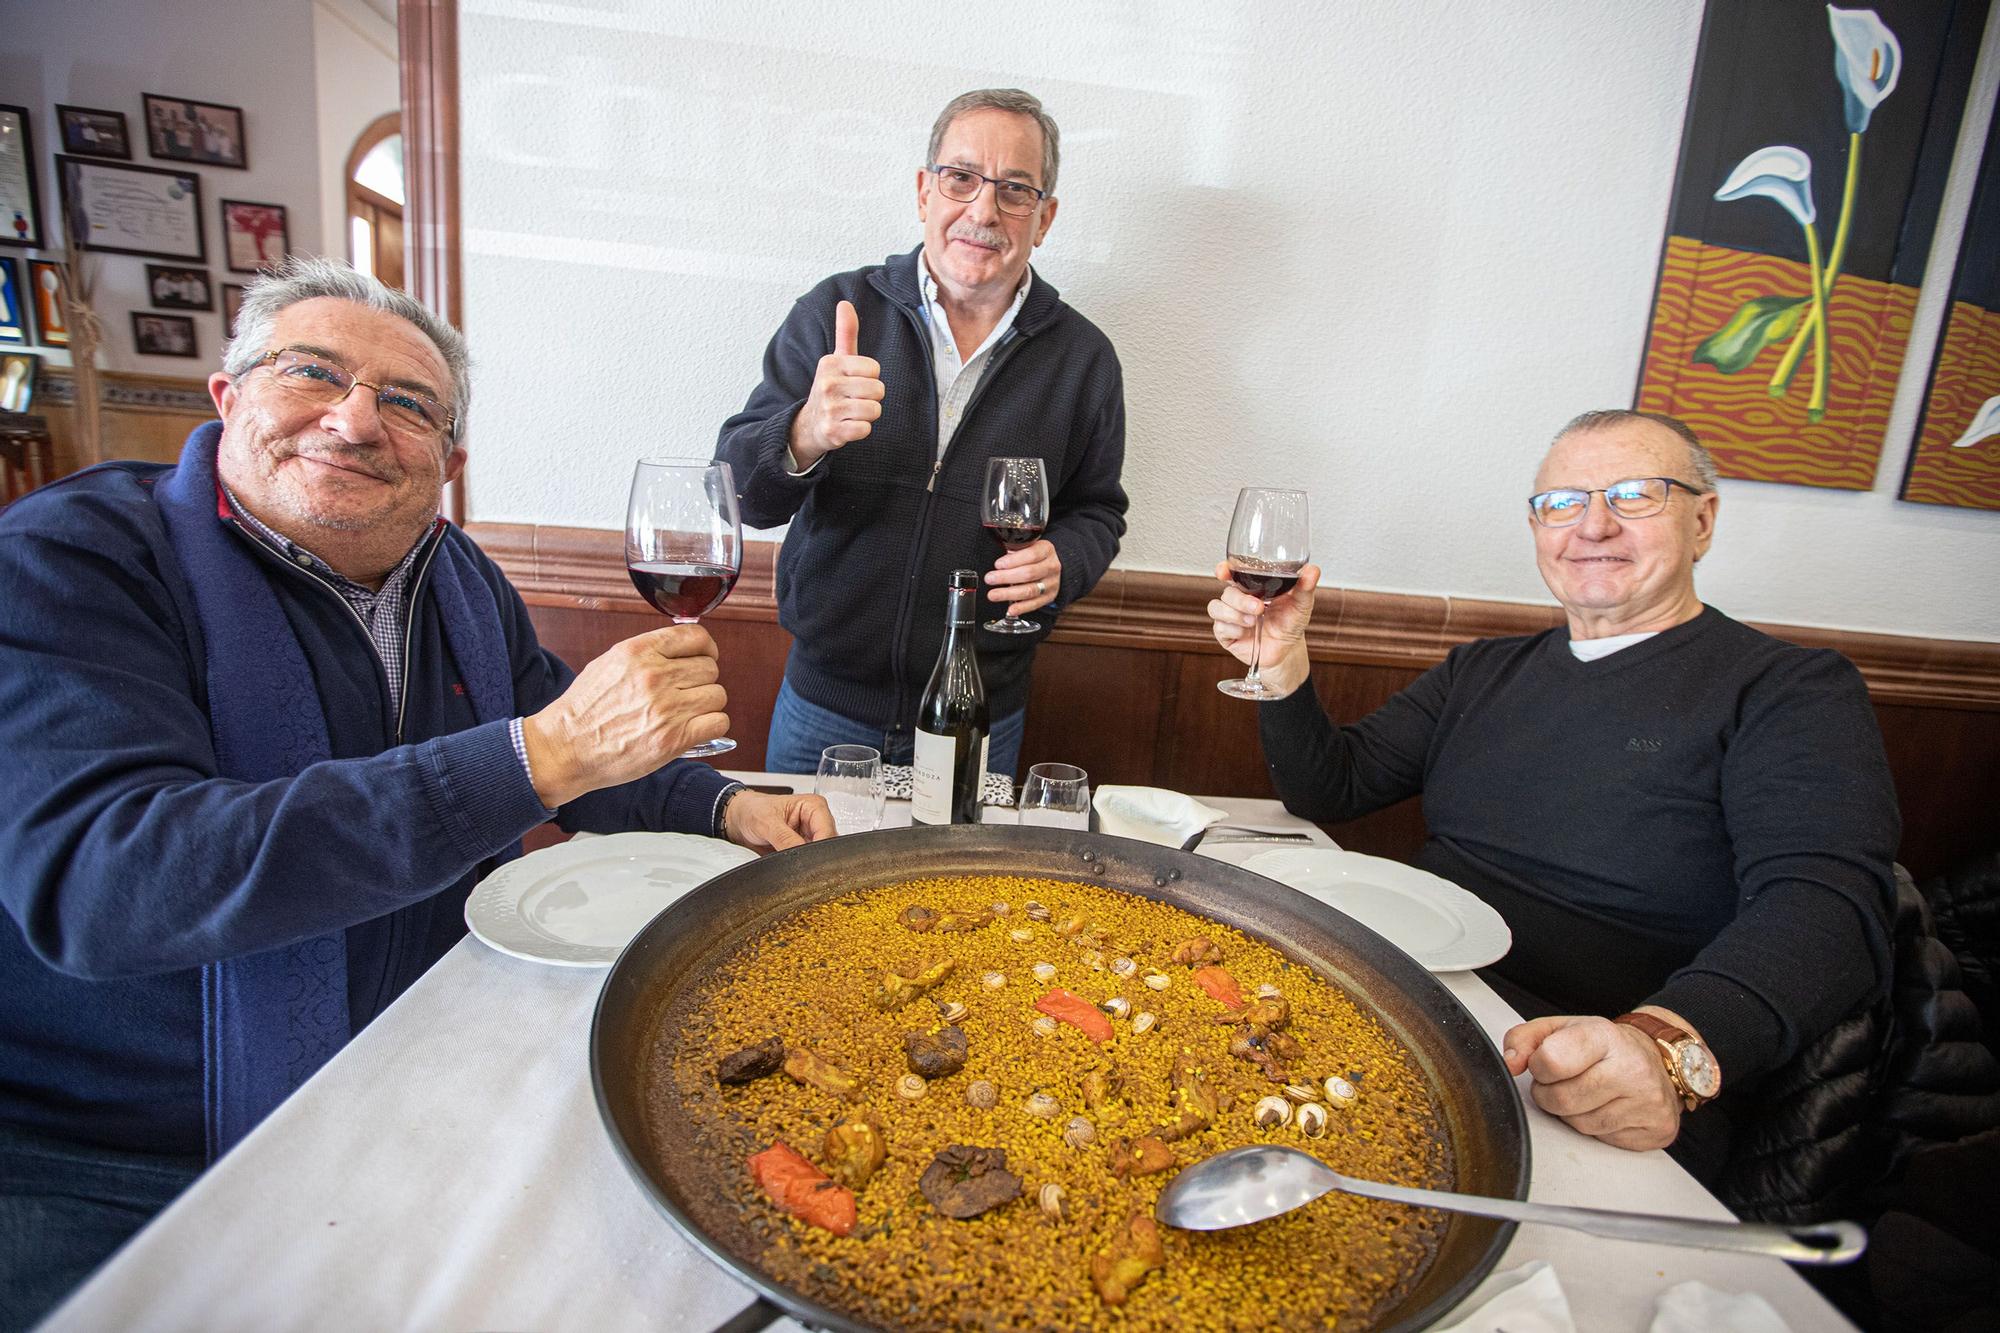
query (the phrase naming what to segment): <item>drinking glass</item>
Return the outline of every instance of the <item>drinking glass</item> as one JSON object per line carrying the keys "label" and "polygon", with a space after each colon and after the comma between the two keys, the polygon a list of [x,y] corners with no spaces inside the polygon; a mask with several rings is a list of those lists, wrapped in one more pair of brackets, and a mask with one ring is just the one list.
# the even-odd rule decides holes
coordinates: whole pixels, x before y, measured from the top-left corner
{"label": "drinking glass", "polygon": [[1089,826],[1090,794],[1085,771],[1076,766],[1057,763],[1043,763],[1032,766],[1021,791],[1018,822],[1022,825],[1085,829]]}
{"label": "drinking glass", "polygon": [[[635,587],[654,608],[680,624],[694,623],[726,599],[741,570],[741,529],[732,471],[727,463],[695,459],[656,458],[640,460],[636,465],[629,498],[625,540],[626,565]],[[683,757],[704,757],[733,750],[737,743],[725,737],[698,744],[683,752]]]}
{"label": "drinking glass", "polygon": [[879,826],[885,806],[885,794],[881,781],[881,755],[876,748],[855,744],[828,746],[821,754],[813,791],[825,799],[835,820],[837,833],[846,834],[874,830]]}
{"label": "drinking glass", "polygon": [[[1048,522],[1049,494],[1046,468],[1042,458],[994,458],[989,460],[982,509],[982,524],[1008,552],[1020,551],[1040,538]],[[1008,614],[983,624],[986,630],[1002,633],[1032,633],[1042,628],[1038,623]]]}
{"label": "drinking glass", "polygon": [[[1261,601],[1266,606],[1292,589],[1309,557],[1309,518],[1307,494],[1303,490],[1247,487],[1240,490],[1230,525],[1226,550],[1232,582]],[[1218,682],[1220,691],[1237,698],[1260,700],[1280,697],[1260,681],[1261,621],[1251,627],[1252,657],[1246,677]]]}

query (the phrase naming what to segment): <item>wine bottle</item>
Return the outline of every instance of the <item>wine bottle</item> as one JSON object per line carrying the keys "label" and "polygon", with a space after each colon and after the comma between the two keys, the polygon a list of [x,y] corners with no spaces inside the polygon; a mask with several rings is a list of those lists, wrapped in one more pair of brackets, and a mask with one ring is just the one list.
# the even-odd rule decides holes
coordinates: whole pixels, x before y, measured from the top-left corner
{"label": "wine bottle", "polygon": [[935,668],[920,700],[914,743],[912,791],[915,824],[977,823],[987,754],[989,715],[973,642],[978,578],[973,570],[954,570],[949,577],[946,635]]}

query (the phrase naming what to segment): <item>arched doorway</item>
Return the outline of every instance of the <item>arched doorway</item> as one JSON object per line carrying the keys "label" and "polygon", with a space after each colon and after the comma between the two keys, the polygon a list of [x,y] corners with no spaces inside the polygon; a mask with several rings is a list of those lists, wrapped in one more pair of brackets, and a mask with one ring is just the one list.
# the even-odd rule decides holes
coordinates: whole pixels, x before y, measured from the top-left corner
{"label": "arched doorway", "polygon": [[345,174],[348,258],[357,268],[375,275],[387,284],[400,289],[405,286],[404,238],[405,176],[400,111],[377,117],[358,137],[348,157]]}

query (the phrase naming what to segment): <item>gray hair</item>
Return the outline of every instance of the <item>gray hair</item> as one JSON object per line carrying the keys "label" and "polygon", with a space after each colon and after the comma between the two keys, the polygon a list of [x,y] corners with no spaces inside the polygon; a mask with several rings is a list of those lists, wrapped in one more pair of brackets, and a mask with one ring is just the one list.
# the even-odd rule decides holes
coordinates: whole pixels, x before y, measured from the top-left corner
{"label": "gray hair", "polygon": [[1036,123],[1041,132],[1043,143],[1041,188],[1051,197],[1055,196],[1060,157],[1060,132],[1055,121],[1045,110],[1040,100],[1031,94],[1018,89],[982,89],[961,94],[950,101],[936,119],[929,138],[925,167],[937,165],[944,137],[952,123],[960,116],[978,110],[997,110],[1028,117]]}
{"label": "gray hair", "polygon": [[464,335],[415,298],[328,256],[294,256],[248,284],[232,336],[225,345],[223,370],[236,377],[252,369],[266,353],[277,315],[291,305],[318,298],[344,300],[401,318],[421,331],[441,354],[451,377],[453,427],[449,441],[455,444],[462,436],[470,398],[469,359]]}
{"label": "gray hair", "polygon": [[1691,427],[1676,417],[1663,413],[1623,409],[1602,409],[1584,412],[1572,419],[1556,434],[1556,441],[1573,433],[1587,432],[1638,421],[1649,422],[1667,429],[1679,438],[1686,446],[1693,483],[1704,493],[1718,490],[1719,474],[1714,458]]}

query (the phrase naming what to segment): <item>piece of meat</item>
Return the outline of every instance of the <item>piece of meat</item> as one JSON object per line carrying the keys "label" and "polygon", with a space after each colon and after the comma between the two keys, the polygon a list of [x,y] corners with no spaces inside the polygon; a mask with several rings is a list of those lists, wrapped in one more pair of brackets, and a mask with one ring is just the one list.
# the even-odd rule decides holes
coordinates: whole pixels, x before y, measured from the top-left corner
{"label": "piece of meat", "polygon": [[1102,1044],[1113,1036],[1113,1029],[1110,1019],[1087,1001],[1063,988],[1056,987],[1037,999],[1034,1006],[1040,1012],[1075,1027],[1094,1042]]}
{"label": "piece of meat", "polygon": [[939,924],[939,930],[950,933],[964,933],[979,930],[996,919],[995,914],[989,909],[981,909],[975,912],[954,912],[946,914]]}
{"label": "piece of meat", "polygon": [[1165,1142],[1175,1142],[1205,1130],[1213,1124],[1218,1112],[1217,1092],[1206,1083],[1200,1069],[1190,1054],[1184,1052],[1175,1058],[1170,1074],[1170,1108],[1178,1111],[1176,1120],[1155,1130],[1153,1136]]}
{"label": "piece of meat", "polygon": [[1207,965],[1197,968],[1192,974],[1192,980],[1209,996],[1233,1010],[1240,1010],[1245,1004],[1240,988],[1231,974],[1219,966]]}
{"label": "piece of meat", "polygon": [[1133,1213],[1114,1235],[1109,1246],[1094,1256],[1091,1262],[1091,1277],[1103,1303],[1108,1306],[1122,1306],[1132,1292],[1152,1271],[1164,1268],[1165,1256],[1156,1221],[1142,1213]]}
{"label": "piece of meat", "polygon": [[1100,1110],[1121,1094],[1124,1088],[1124,1077],[1115,1065],[1103,1068],[1094,1069],[1085,1075],[1081,1081],[1081,1092],[1087,1109],[1093,1111]]}
{"label": "piece of meat", "polygon": [[904,908],[898,915],[897,921],[909,930],[918,933],[928,933],[938,925],[940,916],[938,912],[923,906],[913,904]]}
{"label": "piece of meat", "polygon": [[1229,1044],[1229,1052],[1233,1057],[1245,1060],[1255,1065],[1268,1081],[1283,1084],[1291,1082],[1287,1069],[1268,1047],[1268,1034],[1253,1025],[1243,1024],[1238,1027]]}
{"label": "piece of meat", "polygon": [[964,1221],[1020,1196],[1022,1179],[1007,1170],[1005,1149],[953,1144],[940,1151],[919,1178],[919,1189],[932,1206],[948,1217]]}
{"label": "piece of meat", "polygon": [[880,1126],[873,1119],[862,1117],[837,1123],[828,1130],[822,1146],[822,1155],[828,1174],[853,1191],[862,1189],[886,1160],[886,1143]]}
{"label": "piece of meat", "polygon": [[1224,959],[1221,950],[1207,937],[1196,937],[1176,944],[1168,957],[1171,962],[1194,966],[1220,962]]}
{"label": "piece of meat", "polygon": [[1150,1135],[1132,1139],[1121,1138],[1113,1141],[1109,1156],[1111,1170],[1115,1176],[1124,1177],[1149,1174],[1164,1170],[1176,1163],[1172,1150],[1158,1138]]}
{"label": "piece of meat", "polygon": [[812,1086],[843,1100],[854,1101],[860,1098],[859,1080],[828,1059],[804,1048],[795,1048],[786,1053],[783,1065],[784,1072],[797,1081]]}
{"label": "piece of meat", "polygon": [[968,1056],[968,1039],[963,1029],[953,1026],[947,1026],[936,1032],[930,1033],[908,1032],[903,1037],[903,1046],[908,1069],[926,1079],[937,1079],[956,1073],[964,1067]]}
{"label": "piece of meat", "polygon": [[834,1181],[779,1139],[766,1149],[750,1156],[747,1163],[757,1184],[777,1206],[807,1222],[841,1236],[851,1235],[858,1217],[854,1193]]}
{"label": "piece of meat", "polygon": [[1252,1001],[1239,1012],[1225,1017],[1218,1017],[1213,1021],[1223,1024],[1237,1022],[1249,1024],[1268,1032],[1274,1032],[1287,1027],[1290,1017],[1290,1007],[1288,1002],[1281,997],[1264,997]]}
{"label": "piece of meat", "polygon": [[717,1076],[719,1082],[726,1085],[740,1086],[778,1072],[783,1066],[785,1051],[782,1039],[775,1035],[726,1056],[718,1063]]}
{"label": "piece of meat", "polygon": [[874,1006],[885,1011],[893,1011],[919,997],[949,976],[955,966],[955,960],[948,958],[934,963],[920,963],[904,970],[886,969],[881,973],[881,984],[873,999]]}

